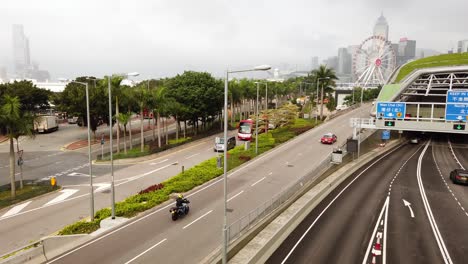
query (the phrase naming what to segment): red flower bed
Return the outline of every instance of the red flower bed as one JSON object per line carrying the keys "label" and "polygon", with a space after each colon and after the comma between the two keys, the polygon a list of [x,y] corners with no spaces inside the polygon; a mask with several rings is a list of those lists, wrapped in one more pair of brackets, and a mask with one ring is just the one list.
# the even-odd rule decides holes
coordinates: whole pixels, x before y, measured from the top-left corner
{"label": "red flower bed", "polygon": [[150,186],[147,188],[139,192],[139,194],[142,194],[152,192],[163,188],[164,187],[162,183],[158,183],[160,184],[157,184]]}

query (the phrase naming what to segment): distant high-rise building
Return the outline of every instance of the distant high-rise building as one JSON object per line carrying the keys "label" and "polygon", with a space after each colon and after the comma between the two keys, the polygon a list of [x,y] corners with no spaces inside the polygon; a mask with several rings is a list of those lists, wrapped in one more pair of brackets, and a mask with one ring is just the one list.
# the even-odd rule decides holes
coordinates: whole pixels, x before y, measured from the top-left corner
{"label": "distant high-rise building", "polygon": [[317,56],[313,56],[311,59],[311,70],[314,70],[318,68],[319,66],[319,58]]}
{"label": "distant high-rise building", "polygon": [[373,31],[373,35],[376,36],[383,36],[387,41],[388,39],[389,26],[386,19],[383,15],[383,12],[380,17],[378,19],[374,27]]}
{"label": "distant high-rise building", "polygon": [[399,44],[398,43],[397,61],[397,65],[401,65],[409,61],[410,60],[415,59],[416,55],[416,41],[414,40],[409,40],[405,37],[406,38],[401,38]]}
{"label": "distant high-rise building", "polygon": [[16,24],[12,26],[13,39],[13,54],[14,66],[16,77],[25,78],[27,72],[31,67],[30,53],[29,46],[29,39],[25,36],[24,32],[23,25]]}
{"label": "distant high-rise building", "polygon": [[0,82],[3,82],[1,81],[6,82],[7,80],[7,72],[5,67],[0,67]]}
{"label": "distant high-rise building", "polygon": [[338,53],[338,62],[337,69],[336,69],[338,74],[349,74],[351,73],[351,69],[352,57],[347,48],[339,48]]}
{"label": "distant high-rise building", "polygon": [[337,56],[334,56],[330,57],[324,61],[324,64],[328,67],[326,68],[331,68],[335,70],[336,71],[338,67],[338,58]]}
{"label": "distant high-rise building", "polygon": [[460,40],[462,41],[458,41],[458,50],[457,48],[458,53],[461,53],[468,52],[468,40]]}

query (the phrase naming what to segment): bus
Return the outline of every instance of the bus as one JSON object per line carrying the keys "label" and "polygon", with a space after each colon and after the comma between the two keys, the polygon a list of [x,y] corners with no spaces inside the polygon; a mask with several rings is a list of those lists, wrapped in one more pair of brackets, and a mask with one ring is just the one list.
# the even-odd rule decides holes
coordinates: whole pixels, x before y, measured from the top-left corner
{"label": "bus", "polygon": [[238,139],[242,141],[250,141],[252,138],[253,125],[253,121],[252,119],[249,119],[245,120],[241,120],[238,126]]}

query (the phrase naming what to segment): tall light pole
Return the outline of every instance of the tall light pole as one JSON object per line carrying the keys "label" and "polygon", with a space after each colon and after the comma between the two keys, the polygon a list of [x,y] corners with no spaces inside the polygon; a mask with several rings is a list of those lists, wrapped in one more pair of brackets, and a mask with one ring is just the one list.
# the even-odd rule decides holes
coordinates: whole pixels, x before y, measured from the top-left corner
{"label": "tall light pole", "polygon": [[[112,113],[112,104],[111,83],[111,75],[109,75],[108,78],[108,82],[109,114],[109,128],[110,142],[109,140],[110,146],[110,150],[111,172],[111,207],[112,213],[110,218],[115,219],[115,192],[114,179],[113,158],[113,139],[112,141],[113,136]],[[133,73],[123,74],[117,75],[122,77],[137,76],[140,74],[135,72]],[[118,148],[121,146],[117,146]]]}
{"label": "tall light pole", "polygon": [[224,94],[224,148],[225,154],[224,152],[223,177],[224,199],[223,229],[222,232],[223,232],[223,236],[222,259],[222,263],[225,264],[227,263],[227,246],[228,242],[227,231],[227,131],[228,121],[227,117],[228,105],[228,86],[229,74],[232,73],[246,72],[255,71],[265,71],[271,69],[271,66],[267,65],[263,65],[252,68],[254,69],[241,70],[233,71],[226,70],[226,74]]}
{"label": "tall light pole", "polygon": [[90,188],[90,221],[94,221],[94,195],[92,173],[92,169],[91,148],[91,142],[90,121],[90,117],[89,96],[89,87],[88,83],[75,81],[71,80],[64,80],[70,83],[75,83],[80,84],[85,86],[86,94],[86,99],[87,117],[87,121],[88,143],[88,158],[89,166]]}
{"label": "tall light pole", "polygon": [[258,100],[259,96],[259,82],[256,82],[257,86],[256,103],[256,119],[255,140],[256,141],[255,148],[255,154],[258,155],[258,128],[259,110],[259,104]]}
{"label": "tall light pole", "polygon": [[[317,87],[316,91],[317,103],[317,112],[315,118],[315,124],[317,124],[318,120],[317,122],[318,112],[318,96],[319,84],[320,80],[326,80],[330,79],[330,77],[327,77],[323,78],[317,78]],[[322,87],[322,101],[323,99],[323,85]],[[321,102],[322,104],[323,107],[323,102]],[[321,118],[322,120],[322,115]]]}

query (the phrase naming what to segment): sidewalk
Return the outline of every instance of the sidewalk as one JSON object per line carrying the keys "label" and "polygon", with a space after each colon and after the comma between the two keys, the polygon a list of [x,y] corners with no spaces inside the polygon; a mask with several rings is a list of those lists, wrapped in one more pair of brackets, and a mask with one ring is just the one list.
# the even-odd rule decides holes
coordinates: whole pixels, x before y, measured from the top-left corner
{"label": "sidewalk", "polygon": [[8,138],[6,136],[0,135],[0,143],[1,143],[8,140]]}

